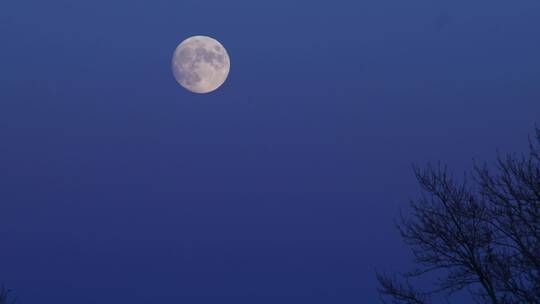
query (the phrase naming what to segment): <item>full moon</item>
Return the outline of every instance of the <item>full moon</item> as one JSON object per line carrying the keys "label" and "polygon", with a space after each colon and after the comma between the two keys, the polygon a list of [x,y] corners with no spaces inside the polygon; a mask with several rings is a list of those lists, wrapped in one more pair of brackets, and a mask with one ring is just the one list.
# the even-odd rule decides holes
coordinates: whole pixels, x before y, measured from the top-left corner
{"label": "full moon", "polygon": [[230,69],[230,59],[227,52],[221,43],[214,39],[206,36],[194,36],[185,40],[179,44],[174,53],[172,61],[172,69],[174,76],[179,84],[186,89],[195,93],[208,93],[217,89],[224,83],[228,76]]}

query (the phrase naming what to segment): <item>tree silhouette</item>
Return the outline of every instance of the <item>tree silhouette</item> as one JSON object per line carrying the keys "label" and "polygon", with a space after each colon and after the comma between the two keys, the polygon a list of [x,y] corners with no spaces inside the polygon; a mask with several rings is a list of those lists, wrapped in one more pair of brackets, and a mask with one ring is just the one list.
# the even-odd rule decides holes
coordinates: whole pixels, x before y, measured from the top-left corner
{"label": "tree silhouette", "polygon": [[1,287],[0,285],[0,304],[9,304],[7,303],[15,304],[17,300],[13,299],[13,300],[9,302],[11,290],[6,288],[2,285]]}
{"label": "tree silhouette", "polygon": [[[405,304],[427,304],[437,295],[444,295],[449,301],[455,292],[466,290],[477,303],[506,304],[540,303],[540,129],[536,129],[535,136],[530,142],[528,154],[520,156],[513,154],[498,158],[497,165],[492,168],[485,165],[477,166],[461,181],[449,174],[447,169],[440,165],[421,169],[415,168],[416,177],[423,191],[421,198],[410,203],[411,213],[400,218],[398,228],[404,241],[412,250],[415,267],[412,271],[391,276],[377,272],[381,297],[384,303]],[[437,277],[430,290],[421,290],[414,286],[415,281],[433,275]]]}

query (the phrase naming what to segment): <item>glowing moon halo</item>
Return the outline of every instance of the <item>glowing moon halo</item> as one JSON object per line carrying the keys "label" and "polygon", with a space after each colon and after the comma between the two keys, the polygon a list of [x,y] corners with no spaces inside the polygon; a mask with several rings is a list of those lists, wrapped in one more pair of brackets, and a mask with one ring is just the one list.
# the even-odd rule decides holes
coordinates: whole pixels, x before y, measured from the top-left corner
{"label": "glowing moon halo", "polygon": [[230,59],[228,53],[221,43],[211,37],[203,36],[194,36],[185,40],[179,44],[174,53],[172,60],[172,69],[174,76],[179,84],[186,89],[195,93],[208,93],[217,89],[224,83],[228,76],[230,69]]}

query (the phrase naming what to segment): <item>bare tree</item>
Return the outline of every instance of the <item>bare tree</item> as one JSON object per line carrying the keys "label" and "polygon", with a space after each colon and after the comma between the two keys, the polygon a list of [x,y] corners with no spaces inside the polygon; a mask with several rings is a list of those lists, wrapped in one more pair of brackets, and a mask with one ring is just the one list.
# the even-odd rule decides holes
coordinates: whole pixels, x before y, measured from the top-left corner
{"label": "bare tree", "polygon": [[[455,292],[466,290],[477,303],[505,304],[540,303],[540,129],[536,129],[535,139],[530,142],[529,152],[524,156],[510,155],[499,158],[496,167],[476,166],[470,174],[459,180],[450,175],[445,167],[440,165],[422,170],[415,167],[416,177],[423,191],[422,197],[410,203],[411,213],[400,218],[398,228],[406,244],[411,248],[416,267],[411,271],[394,276],[378,273],[379,291],[384,302],[398,304],[427,304],[436,295],[443,295],[450,299]],[[430,290],[418,290],[411,282],[433,274],[438,276]]]}

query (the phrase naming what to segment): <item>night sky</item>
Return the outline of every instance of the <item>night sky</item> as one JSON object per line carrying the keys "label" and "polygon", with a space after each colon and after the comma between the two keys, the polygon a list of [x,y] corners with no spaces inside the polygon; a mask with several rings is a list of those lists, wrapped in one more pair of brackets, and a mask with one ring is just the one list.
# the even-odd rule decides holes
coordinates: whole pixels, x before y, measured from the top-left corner
{"label": "night sky", "polygon": [[[535,124],[540,122],[540,2],[535,0],[376,0],[356,1],[92,0],[4,0],[0,2],[0,282],[15,290],[23,304],[188,303],[192,304],[243,303],[376,303],[378,299],[374,270],[407,270],[412,258],[393,225],[394,220],[419,193],[411,167],[441,161],[460,175],[476,161],[493,161],[498,152],[524,152]],[[194,34],[214,37],[226,47],[232,62],[230,77],[221,88],[210,94],[192,94],[178,85],[171,72],[171,56],[178,43]]]}

